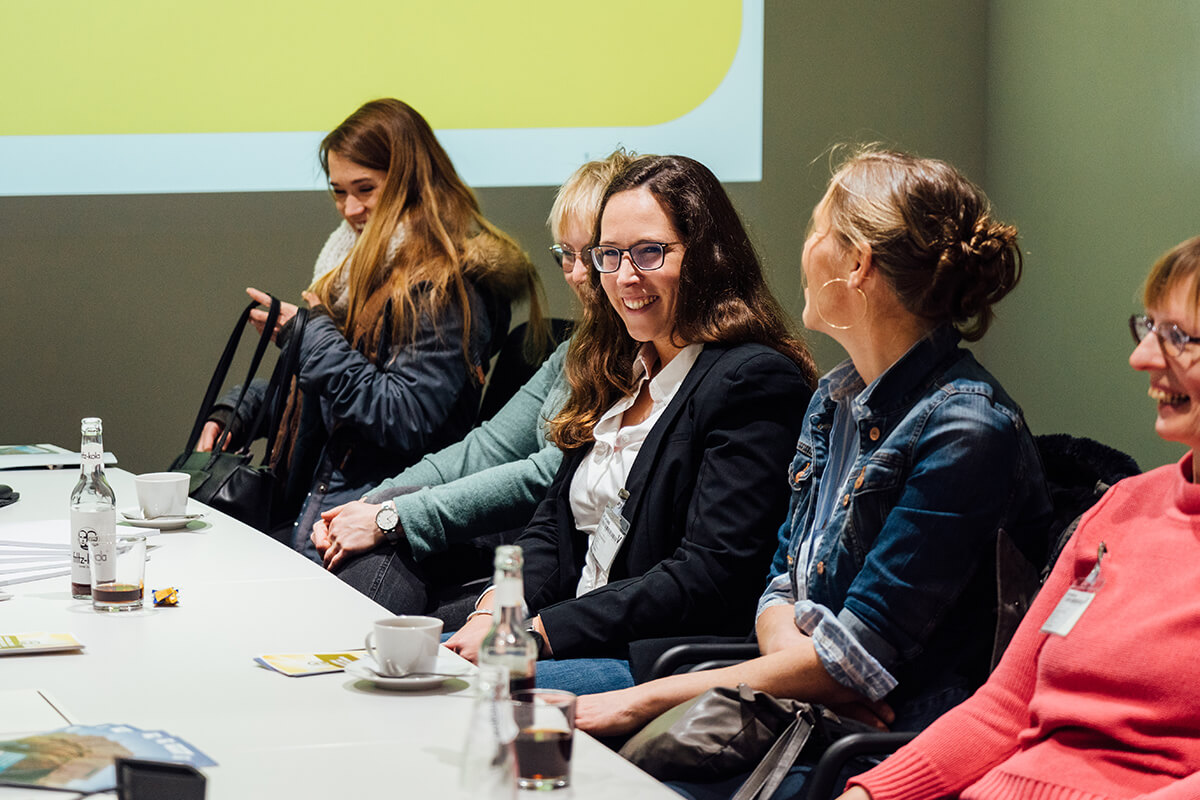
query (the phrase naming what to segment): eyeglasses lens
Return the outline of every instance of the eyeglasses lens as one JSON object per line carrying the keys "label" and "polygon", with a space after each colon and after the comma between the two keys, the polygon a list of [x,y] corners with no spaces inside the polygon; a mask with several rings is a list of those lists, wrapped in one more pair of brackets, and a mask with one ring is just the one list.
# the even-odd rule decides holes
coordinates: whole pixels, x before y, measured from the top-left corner
{"label": "eyeglasses lens", "polygon": [[665,252],[663,246],[657,243],[642,243],[630,249],[630,256],[635,266],[642,270],[651,270],[656,269],[662,265],[665,257]]}
{"label": "eyeglasses lens", "polygon": [[1151,333],[1155,334],[1165,351],[1175,357],[1180,357],[1189,338],[1174,324],[1158,326],[1146,315],[1136,315],[1131,318],[1131,329],[1136,343],[1140,344]]}

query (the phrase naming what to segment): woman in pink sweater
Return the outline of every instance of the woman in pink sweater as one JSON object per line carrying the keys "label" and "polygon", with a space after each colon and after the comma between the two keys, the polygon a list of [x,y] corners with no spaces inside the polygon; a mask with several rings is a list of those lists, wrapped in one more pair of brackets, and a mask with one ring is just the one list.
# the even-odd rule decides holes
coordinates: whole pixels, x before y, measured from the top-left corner
{"label": "woman in pink sweater", "polygon": [[974,696],[939,719],[918,738],[877,767],[853,780],[841,800],[916,800],[957,796],[965,800],[1030,798],[1040,800],[1108,800],[1112,798],[1179,800],[1200,798],[1200,686],[1192,660],[1200,640],[1200,354],[1200,236],[1169,250],[1153,267],[1144,289],[1145,314],[1130,318],[1136,345],[1129,364],[1150,377],[1149,396],[1157,402],[1156,433],[1191,448],[1179,463],[1119,482],[1086,514],[994,673]]}

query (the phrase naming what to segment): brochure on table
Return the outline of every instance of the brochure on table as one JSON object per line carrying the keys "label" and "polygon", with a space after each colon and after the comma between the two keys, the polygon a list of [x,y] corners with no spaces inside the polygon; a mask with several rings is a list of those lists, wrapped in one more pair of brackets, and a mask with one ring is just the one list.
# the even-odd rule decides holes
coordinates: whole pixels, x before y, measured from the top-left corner
{"label": "brochure on table", "polygon": [[196,767],[214,766],[216,762],[184,740],[160,730],[145,730],[125,724],[103,724],[99,725],[71,725],[55,730],[0,742],[0,785],[17,785],[87,792],[109,791],[116,788],[115,758],[119,757],[183,763]]}

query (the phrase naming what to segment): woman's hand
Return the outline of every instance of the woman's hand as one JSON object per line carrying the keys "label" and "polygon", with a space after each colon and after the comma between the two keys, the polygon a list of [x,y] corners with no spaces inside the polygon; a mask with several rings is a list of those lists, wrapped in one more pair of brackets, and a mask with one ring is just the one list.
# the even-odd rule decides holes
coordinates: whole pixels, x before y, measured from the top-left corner
{"label": "woman's hand", "polygon": [[872,796],[861,786],[853,786],[840,796],[836,800],[872,800]]}
{"label": "woman's hand", "polygon": [[[483,639],[492,626],[493,616],[489,614],[479,614],[471,618],[443,644],[448,648],[473,663],[478,663],[478,652]],[[491,610],[495,592],[489,589],[480,599],[475,606],[477,610]]]}
{"label": "woman's hand", "polygon": [[630,688],[589,695],[578,696],[576,710],[576,726],[592,735],[611,736],[630,734],[640,729],[654,716],[643,709],[640,699],[643,690],[641,686],[635,686]]}
{"label": "woman's hand", "polygon": [[[223,426],[219,423],[214,421],[208,421],[204,425],[199,439],[196,446],[196,452],[211,452],[215,446],[216,442],[223,430]],[[223,448],[228,450],[229,444],[229,439],[227,439]]]}
{"label": "woman's hand", "polygon": [[321,519],[316,522],[310,537],[322,555],[326,569],[333,570],[345,559],[373,549],[387,540],[375,522],[376,516],[381,506],[360,501],[354,501],[321,513]]}
{"label": "woman's hand", "polygon": [[865,699],[857,702],[838,704],[829,704],[829,709],[840,716],[855,720],[871,726],[881,732],[888,732],[895,719],[895,715],[891,707],[883,701],[872,701]]}
{"label": "woman's hand", "polygon": [[[250,321],[259,333],[263,332],[269,314],[268,310],[271,302],[271,295],[253,288],[247,287],[246,292],[251,298],[260,304],[267,307],[263,309],[253,309],[250,313]],[[279,331],[296,313],[299,308],[295,305],[281,301],[279,314],[271,337],[272,341],[275,341]],[[321,305],[319,298],[310,292],[304,291],[302,295],[311,308]]]}

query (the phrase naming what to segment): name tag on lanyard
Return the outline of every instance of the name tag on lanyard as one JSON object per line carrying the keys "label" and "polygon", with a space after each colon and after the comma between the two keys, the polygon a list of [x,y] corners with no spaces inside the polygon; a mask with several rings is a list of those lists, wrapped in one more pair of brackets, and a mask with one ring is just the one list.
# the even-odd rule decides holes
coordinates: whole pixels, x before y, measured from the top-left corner
{"label": "name tag on lanyard", "polygon": [[1076,582],[1068,589],[1042,627],[1041,632],[1065,637],[1071,631],[1095,598],[1096,593],[1103,584],[1103,576],[1101,570],[1101,562],[1107,552],[1106,544],[1102,542],[1099,545],[1096,565],[1084,579]]}
{"label": "name tag on lanyard", "polygon": [[609,502],[605,507],[597,527],[592,536],[590,553],[601,574],[607,577],[613,562],[630,528],[630,523],[620,514],[629,493],[621,488],[617,503]]}

